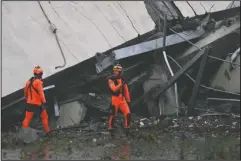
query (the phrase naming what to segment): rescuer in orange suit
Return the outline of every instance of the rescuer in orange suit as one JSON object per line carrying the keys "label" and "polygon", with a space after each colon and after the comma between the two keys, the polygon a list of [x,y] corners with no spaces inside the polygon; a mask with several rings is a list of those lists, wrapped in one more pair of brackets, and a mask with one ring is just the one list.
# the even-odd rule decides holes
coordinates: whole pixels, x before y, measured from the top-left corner
{"label": "rescuer in orange suit", "polygon": [[25,118],[22,125],[23,128],[28,128],[32,118],[33,117],[35,113],[36,114],[40,115],[44,129],[45,133],[48,134],[50,130],[49,125],[48,119],[48,115],[46,110],[44,107],[44,105],[46,102],[45,96],[43,90],[43,79],[42,81],[43,70],[41,67],[37,66],[36,66],[33,71],[34,76],[27,81],[24,90],[24,96],[26,100],[27,104],[25,114]]}
{"label": "rescuer in orange suit", "polygon": [[112,130],[113,128],[114,123],[116,119],[119,108],[120,110],[124,115],[124,127],[127,134],[129,133],[131,119],[130,116],[130,110],[129,108],[131,100],[130,101],[130,96],[128,87],[125,81],[121,75],[122,71],[122,66],[119,64],[118,64],[113,67],[114,76],[108,78],[108,83],[111,94],[112,95],[111,100],[111,111],[110,115],[108,119],[108,130]]}

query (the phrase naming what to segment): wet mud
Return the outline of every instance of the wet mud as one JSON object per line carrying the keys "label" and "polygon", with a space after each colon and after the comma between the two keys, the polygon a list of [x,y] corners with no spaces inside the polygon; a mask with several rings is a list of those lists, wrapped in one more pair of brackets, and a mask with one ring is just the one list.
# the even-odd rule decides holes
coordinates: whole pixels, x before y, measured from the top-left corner
{"label": "wet mud", "polygon": [[159,160],[207,160],[240,160],[240,119],[230,116],[203,116],[176,118],[167,117],[163,118],[142,118],[134,116],[130,135],[126,137],[121,125],[121,118],[118,119],[115,132],[111,135],[106,129],[106,121],[93,121],[82,123],[89,126],[83,128],[58,131],[53,133],[47,137],[43,137],[39,140],[33,143],[25,144],[17,139],[15,132],[11,132],[2,134],[2,159],[47,159],[74,159],[85,160],[89,159],[100,160],[124,160],[133,159],[138,160],[142,159]]}

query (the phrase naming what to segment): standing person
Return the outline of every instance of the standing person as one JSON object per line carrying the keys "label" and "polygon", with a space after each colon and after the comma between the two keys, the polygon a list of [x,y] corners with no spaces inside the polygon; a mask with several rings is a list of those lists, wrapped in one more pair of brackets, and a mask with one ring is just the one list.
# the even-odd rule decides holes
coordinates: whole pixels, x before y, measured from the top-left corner
{"label": "standing person", "polygon": [[128,135],[130,127],[131,120],[130,115],[130,110],[129,108],[131,100],[130,101],[130,96],[128,87],[125,81],[122,76],[122,66],[119,64],[118,64],[113,67],[114,76],[108,78],[108,83],[111,95],[112,95],[111,100],[111,111],[110,115],[108,119],[108,130],[112,130],[117,116],[118,111],[120,108],[120,110],[124,115],[124,126],[126,134]]}
{"label": "standing person", "polygon": [[27,81],[24,90],[24,96],[26,100],[27,104],[25,115],[25,118],[22,125],[23,128],[28,128],[34,114],[36,114],[40,115],[44,129],[45,133],[48,134],[50,130],[49,125],[48,119],[48,115],[46,110],[44,107],[44,105],[46,102],[45,96],[43,90],[43,79],[42,81],[43,70],[41,67],[37,66],[36,66],[33,71],[34,76]]}

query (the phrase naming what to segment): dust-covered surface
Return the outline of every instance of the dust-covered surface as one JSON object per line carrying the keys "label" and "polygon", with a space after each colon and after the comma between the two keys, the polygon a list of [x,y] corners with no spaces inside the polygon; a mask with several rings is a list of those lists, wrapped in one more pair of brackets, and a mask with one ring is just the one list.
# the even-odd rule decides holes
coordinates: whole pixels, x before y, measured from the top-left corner
{"label": "dust-covered surface", "polygon": [[52,133],[49,137],[43,138],[33,143],[28,144],[24,144],[17,139],[15,133],[2,134],[2,159],[98,159],[106,159],[165,159],[174,160],[178,159],[199,160],[225,159],[238,160],[240,159],[240,119],[230,116],[204,116],[173,118],[169,117],[163,118],[141,118],[133,115],[133,122],[131,132],[127,138],[119,123],[117,123],[117,129],[113,136],[108,132],[106,130],[106,121],[99,120],[81,123],[86,125],[86,127],[69,130],[65,130]]}

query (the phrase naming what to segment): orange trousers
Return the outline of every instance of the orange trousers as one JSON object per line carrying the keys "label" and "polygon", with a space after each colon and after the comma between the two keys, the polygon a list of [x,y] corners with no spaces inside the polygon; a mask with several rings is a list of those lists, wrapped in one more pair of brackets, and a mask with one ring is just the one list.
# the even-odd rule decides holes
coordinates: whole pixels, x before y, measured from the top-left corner
{"label": "orange trousers", "polygon": [[109,130],[113,129],[113,126],[117,116],[119,108],[120,110],[124,115],[124,128],[130,128],[130,111],[129,107],[127,103],[123,97],[112,96],[111,105],[111,111],[110,115],[108,119],[108,128]]}
{"label": "orange trousers", "polygon": [[24,128],[28,128],[31,121],[35,113],[40,114],[41,119],[43,127],[45,132],[48,133],[50,131],[48,119],[48,115],[46,109],[42,109],[42,107],[39,107],[35,105],[32,105],[28,104],[28,107],[25,113],[25,119],[23,121],[22,127]]}

